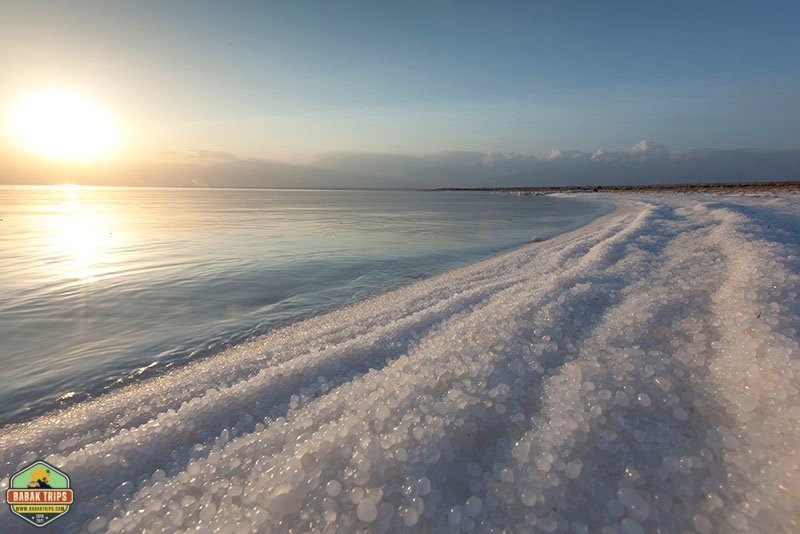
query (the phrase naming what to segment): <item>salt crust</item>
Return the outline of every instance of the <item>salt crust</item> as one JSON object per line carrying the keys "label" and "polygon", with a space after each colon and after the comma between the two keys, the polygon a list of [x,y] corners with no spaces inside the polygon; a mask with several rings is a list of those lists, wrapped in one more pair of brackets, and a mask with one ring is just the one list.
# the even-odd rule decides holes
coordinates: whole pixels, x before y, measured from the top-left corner
{"label": "salt crust", "polygon": [[[77,503],[56,525],[65,532],[244,532],[464,531],[637,533],[642,532],[800,532],[800,430],[798,326],[800,267],[800,200],[796,198],[600,195],[618,208],[586,227],[277,331],[197,363],[25,423],[0,429],[1,471],[5,491],[9,474],[34,458],[44,458],[71,475]],[[1,505],[0,522],[5,532],[29,529]]]}

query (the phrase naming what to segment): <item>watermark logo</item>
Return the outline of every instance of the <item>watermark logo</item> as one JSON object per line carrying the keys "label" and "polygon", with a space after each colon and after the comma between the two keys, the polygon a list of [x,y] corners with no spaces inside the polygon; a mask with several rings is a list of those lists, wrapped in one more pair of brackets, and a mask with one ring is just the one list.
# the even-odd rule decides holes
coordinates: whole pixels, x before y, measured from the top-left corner
{"label": "watermark logo", "polygon": [[73,493],[68,475],[44,461],[36,461],[11,476],[6,499],[13,513],[37,527],[45,526],[68,512],[73,500]]}

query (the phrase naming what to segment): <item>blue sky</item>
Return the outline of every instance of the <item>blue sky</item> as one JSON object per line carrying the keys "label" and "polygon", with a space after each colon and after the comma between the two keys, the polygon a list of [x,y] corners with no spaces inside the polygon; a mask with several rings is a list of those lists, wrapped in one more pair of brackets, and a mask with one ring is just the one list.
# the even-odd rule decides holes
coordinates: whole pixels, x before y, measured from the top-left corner
{"label": "blue sky", "polygon": [[308,163],[321,153],[345,151],[396,154],[430,154],[440,151],[513,152],[544,157],[553,149],[586,151],[627,149],[645,138],[679,152],[702,148],[800,150],[800,4],[793,2],[457,2],[432,0],[425,2],[13,2],[2,6],[5,15],[0,47],[7,51],[0,93],[4,105],[26,91],[55,86],[78,91],[107,109],[124,133],[115,157],[124,162],[145,162],[194,150],[221,151],[241,157]]}

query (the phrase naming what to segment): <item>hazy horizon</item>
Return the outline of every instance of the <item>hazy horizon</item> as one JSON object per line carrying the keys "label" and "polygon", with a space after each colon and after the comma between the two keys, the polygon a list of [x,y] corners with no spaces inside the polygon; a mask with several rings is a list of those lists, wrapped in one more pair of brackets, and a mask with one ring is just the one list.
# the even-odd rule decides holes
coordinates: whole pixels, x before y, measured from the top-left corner
{"label": "hazy horizon", "polygon": [[628,149],[616,152],[601,150],[592,153],[553,150],[546,158],[517,154],[466,152],[451,151],[425,155],[383,154],[344,152],[322,154],[311,163],[302,165],[250,158],[239,158],[232,155],[219,161],[192,161],[125,165],[106,162],[41,162],[15,167],[0,163],[0,185],[58,185],[62,184],[115,186],[310,189],[426,189],[456,187],[475,188],[675,184],[729,182],[792,181],[799,180],[800,150],[699,150],[675,153],[658,144],[643,141]]}

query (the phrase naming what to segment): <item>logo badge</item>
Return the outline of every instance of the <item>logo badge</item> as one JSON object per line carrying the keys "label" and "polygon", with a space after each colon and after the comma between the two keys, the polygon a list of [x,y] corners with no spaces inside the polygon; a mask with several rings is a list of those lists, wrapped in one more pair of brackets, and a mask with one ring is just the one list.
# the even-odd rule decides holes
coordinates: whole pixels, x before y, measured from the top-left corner
{"label": "logo badge", "polygon": [[44,461],[36,461],[11,476],[6,499],[13,513],[37,527],[44,526],[67,513],[73,501],[73,495],[68,475]]}

